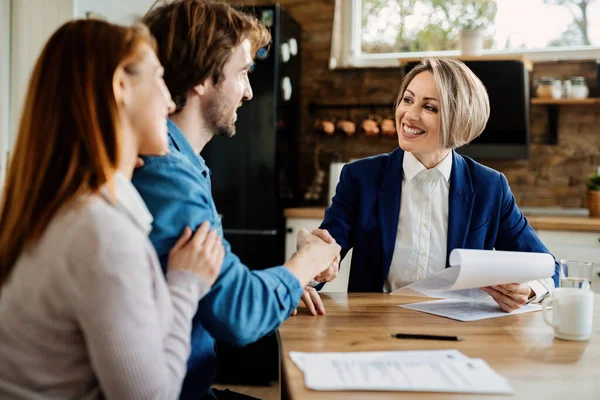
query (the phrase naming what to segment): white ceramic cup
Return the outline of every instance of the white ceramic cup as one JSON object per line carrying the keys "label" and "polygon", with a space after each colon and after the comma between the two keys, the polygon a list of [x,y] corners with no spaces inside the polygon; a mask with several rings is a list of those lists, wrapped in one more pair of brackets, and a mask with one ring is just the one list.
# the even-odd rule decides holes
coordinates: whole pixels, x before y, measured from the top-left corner
{"label": "white ceramic cup", "polygon": [[[543,309],[543,318],[545,323],[553,327],[556,338],[565,340],[578,341],[588,340],[591,336],[592,330],[594,303],[594,292],[590,290],[584,290],[577,288],[556,288],[552,292],[542,303]],[[552,306],[552,320],[550,320],[549,307]]]}

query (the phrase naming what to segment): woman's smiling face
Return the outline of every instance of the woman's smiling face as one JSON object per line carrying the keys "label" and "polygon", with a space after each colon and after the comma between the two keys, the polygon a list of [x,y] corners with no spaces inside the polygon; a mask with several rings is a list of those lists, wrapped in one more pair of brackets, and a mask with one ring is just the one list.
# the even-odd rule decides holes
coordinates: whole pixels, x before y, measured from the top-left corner
{"label": "woman's smiling face", "polygon": [[440,103],[440,97],[435,82],[433,74],[427,70],[414,77],[405,90],[396,109],[396,122],[399,146],[405,151],[413,153],[424,153],[437,152],[444,149],[441,138]]}

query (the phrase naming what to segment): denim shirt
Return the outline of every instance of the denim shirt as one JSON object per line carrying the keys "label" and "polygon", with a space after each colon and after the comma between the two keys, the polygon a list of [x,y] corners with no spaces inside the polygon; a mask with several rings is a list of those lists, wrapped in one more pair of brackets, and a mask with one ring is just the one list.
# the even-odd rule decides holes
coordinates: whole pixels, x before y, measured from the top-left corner
{"label": "denim shirt", "polygon": [[[215,339],[226,341],[239,346],[248,344],[275,330],[292,312],[300,300],[303,290],[297,278],[283,265],[259,271],[250,271],[231,250],[229,243],[223,238],[225,256],[221,272],[210,291],[199,303],[192,330],[191,354],[188,363],[188,370],[180,398],[196,398],[207,392],[214,379],[216,368]],[[211,173],[202,157],[196,154],[179,128],[168,120],[169,154],[162,157],[144,157],[145,165],[135,171],[132,180],[154,218],[150,238],[157,252],[164,272],[166,272],[169,252],[187,225],[195,231],[202,222],[209,221],[213,229],[223,236],[222,225],[211,194]]]}

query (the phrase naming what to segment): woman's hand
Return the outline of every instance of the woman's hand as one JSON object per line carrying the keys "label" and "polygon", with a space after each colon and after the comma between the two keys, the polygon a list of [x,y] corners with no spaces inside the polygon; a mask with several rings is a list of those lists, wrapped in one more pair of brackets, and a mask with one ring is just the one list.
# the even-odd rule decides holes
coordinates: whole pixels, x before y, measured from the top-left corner
{"label": "woman's hand", "polygon": [[186,227],[182,235],[169,253],[168,270],[185,270],[193,272],[202,278],[207,284],[212,285],[215,281],[220,273],[225,253],[220,237],[215,230],[209,230],[210,226],[210,222],[204,222],[193,235],[190,228]]}
{"label": "woman's hand", "polygon": [[511,312],[518,309],[527,302],[534,292],[527,283],[519,284],[513,283],[511,284],[497,285],[480,288],[490,295],[497,303],[504,312]]}
{"label": "woman's hand", "polygon": [[339,258],[340,246],[335,243],[329,243],[303,229],[298,232],[298,251],[285,265],[298,279],[302,287],[306,287],[315,277],[331,268],[333,263]]}
{"label": "woman's hand", "polygon": [[[317,290],[312,287],[306,287],[301,299],[311,314],[312,315],[325,315],[326,313],[325,308]],[[339,270],[339,265],[340,255],[338,253],[333,261],[326,270],[318,274],[314,279],[316,282],[329,282],[337,277]],[[335,239],[331,236],[327,230],[321,229],[316,229],[311,232],[311,234],[330,244],[336,244]],[[300,237],[299,235],[297,245],[298,249],[299,249],[308,243],[306,242],[302,242],[302,240],[307,240],[309,237]],[[293,311],[292,316],[297,315],[297,308]]]}
{"label": "woman's hand", "polygon": [[[313,279],[319,282],[329,282],[335,279],[339,273],[340,255],[339,252],[335,259],[329,267],[328,269],[322,272]],[[311,233],[316,236],[320,238],[327,243],[334,244],[337,242],[335,240],[327,230],[323,229],[314,229]]]}

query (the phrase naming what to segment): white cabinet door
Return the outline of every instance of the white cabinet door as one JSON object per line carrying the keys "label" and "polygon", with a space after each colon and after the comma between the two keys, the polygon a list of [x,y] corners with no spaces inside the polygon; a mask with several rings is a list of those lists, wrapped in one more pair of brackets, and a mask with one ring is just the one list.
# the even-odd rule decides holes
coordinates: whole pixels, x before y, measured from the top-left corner
{"label": "white cabinet door", "polygon": [[286,234],[285,255],[285,259],[289,260],[296,251],[296,240],[298,232],[302,229],[305,229],[310,232],[318,227],[322,221],[319,219],[297,218],[288,218],[286,221]]}
{"label": "white cabinet door", "polygon": [[[304,228],[310,232],[314,229],[318,228],[322,221],[321,219],[293,218],[288,218],[286,222],[286,238],[285,257],[287,261],[296,251],[296,239],[298,231]],[[352,255],[352,250],[350,250],[340,265],[340,271],[338,277],[334,280],[332,282],[326,283],[321,292],[347,292],[349,274]]]}
{"label": "white cabinet door", "polygon": [[558,231],[540,230],[537,233],[539,237],[557,259],[567,259],[593,262],[595,265],[592,280],[592,287],[595,292],[600,293],[600,233],[586,232]]}

